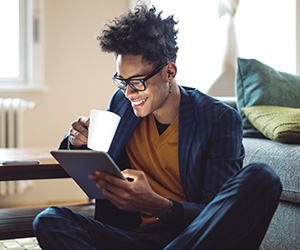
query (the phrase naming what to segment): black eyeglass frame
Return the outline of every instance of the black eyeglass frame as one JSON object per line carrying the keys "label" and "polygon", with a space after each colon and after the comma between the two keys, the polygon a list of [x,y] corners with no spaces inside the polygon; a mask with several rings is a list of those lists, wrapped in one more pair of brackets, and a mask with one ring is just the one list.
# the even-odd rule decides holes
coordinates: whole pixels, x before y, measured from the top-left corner
{"label": "black eyeglass frame", "polygon": [[[142,79],[134,79],[134,81],[138,81],[142,83],[144,88],[145,89],[138,89],[129,81],[133,80],[134,77],[129,78],[125,79],[117,76],[118,73],[117,72],[113,75],[112,79],[118,88],[123,89],[121,90],[125,90],[127,89],[127,85],[129,85],[133,90],[138,91],[145,91],[147,88],[145,84],[145,82],[155,75],[164,67],[169,63],[166,62],[152,71],[152,72]],[[125,84],[120,85],[118,81],[115,80],[120,80],[125,82]]]}

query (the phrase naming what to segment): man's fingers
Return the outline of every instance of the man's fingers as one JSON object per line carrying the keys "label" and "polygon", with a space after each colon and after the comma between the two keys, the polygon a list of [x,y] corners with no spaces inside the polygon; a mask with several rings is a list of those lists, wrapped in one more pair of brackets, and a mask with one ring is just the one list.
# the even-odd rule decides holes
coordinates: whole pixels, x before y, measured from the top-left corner
{"label": "man's fingers", "polygon": [[86,137],[79,132],[73,129],[71,129],[69,135],[69,139],[72,144],[72,145],[77,146],[86,145],[87,143],[87,137]]}
{"label": "man's fingers", "polygon": [[96,170],[94,174],[100,179],[102,179],[111,184],[117,186],[121,186],[121,187],[125,185],[126,185],[126,180],[124,183],[124,179],[119,178],[112,175],[106,173],[102,171]]}
{"label": "man's fingers", "polygon": [[79,117],[78,120],[72,123],[71,126],[72,129],[79,132],[84,136],[87,138],[88,136],[89,119],[90,118],[80,117]]}
{"label": "man's fingers", "polygon": [[123,180],[114,176],[107,174],[101,171],[95,171],[95,173],[89,175],[89,178],[97,182],[97,187],[102,190],[103,189],[107,190],[108,191],[117,196],[122,196],[127,193],[128,193],[130,188],[128,184],[128,181]]}
{"label": "man's fingers", "polygon": [[88,132],[89,120],[91,120],[87,117],[79,117],[76,121],[72,122],[71,127],[69,133],[69,139],[72,144],[72,145],[77,146],[86,145],[88,140]]}
{"label": "man's fingers", "polygon": [[122,175],[123,174],[125,178],[129,179],[131,181],[137,179],[146,177],[145,176],[145,174],[141,171],[130,169],[126,169],[122,171]]}

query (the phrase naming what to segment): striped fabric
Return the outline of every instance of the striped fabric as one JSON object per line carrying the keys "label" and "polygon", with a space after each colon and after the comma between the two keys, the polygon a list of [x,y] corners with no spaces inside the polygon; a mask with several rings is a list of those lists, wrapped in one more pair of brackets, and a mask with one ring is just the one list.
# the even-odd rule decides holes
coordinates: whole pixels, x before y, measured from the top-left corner
{"label": "striped fabric", "polygon": [[[167,245],[166,249],[240,249],[249,250],[258,249],[278,203],[281,191],[281,184],[277,175],[268,165],[261,163],[253,163],[244,168],[242,166],[244,151],[242,144],[242,129],[241,118],[235,110],[212,98],[194,89],[181,87],[181,100],[179,118],[178,153],[179,161],[179,170],[182,186],[187,202],[173,202],[182,206],[184,213],[175,214],[180,218],[174,223],[156,223],[143,228],[137,228],[141,221],[138,213],[127,212],[118,209],[107,200],[96,200],[96,220],[84,216],[61,207],[51,207],[38,215],[33,224],[34,230],[43,249],[74,249],[161,249]],[[118,163],[121,168],[128,166],[128,157],[124,156],[124,146],[141,120],[135,116],[129,102],[121,91],[117,91],[111,102],[109,110],[118,114],[122,117],[114,139],[110,148],[109,153]]]}
{"label": "striped fabric", "polygon": [[[179,168],[182,185],[186,197],[189,202],[183,202],[185,220],[190,221],[198,215],[202,210],[205,205],[215,197],[222,186],[234,173],[241,169],[244,156],[244,150],[242,144],[242,126],[241,119],[236,110],[206,95],[195,89],[184,87],[180,87],[181,91],[181,98],[179,118]],[[108,110],[116,113],[121,116],[120,123],[115,136],[112,142],[109,152],[113,159],[117,158],[131,135],[141,119],[136,117],[129,102],[122,92],[118,90],[113,97]]]}

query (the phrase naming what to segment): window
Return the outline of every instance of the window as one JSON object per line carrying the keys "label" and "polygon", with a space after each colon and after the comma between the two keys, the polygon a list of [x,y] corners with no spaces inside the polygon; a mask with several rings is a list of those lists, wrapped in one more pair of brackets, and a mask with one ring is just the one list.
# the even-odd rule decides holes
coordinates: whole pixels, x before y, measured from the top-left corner
{"label": "window", "polygon": [[240,53],[240,57],[247,58],[254,58],[272,67],[277,70],[288,72],[292,74],[296,74],[296,0],[290,0],[286,1],[278,0],[241,0],[236,16],[236,30]]}
{"label": "window", "polygon": [[39,89],[44,88],[42,77],[42,43],[40,17],[40,0],[0,0],[0,82],[0,91],[11,91],[27,89]]}
{"label": "window", "polygon": [[22,52],[20,49],[19,41],[24,39],[20,37],[20,31],[19,27],[20,21],[22,14],[19,14],[19,0],[12,0],[10,1],[0,1],[0,20],[1,38],[0,55],[1,53],[0,62],[0,76],[10,82],[13,79],[19,80],[23,76],[20,76],[20,57],[23,57]]}
{"label": "window", "polygon": [[[216,80],[220,73],[220,60],[223,56],[222,46],[220,37],[222,35],[219,28],[222,28],[218,14],[218,0],[207,1],[201,0],[178,1],[168,0],[151,0],[151,4],[164,11],[166,15],[175,14],[175,18],[179,18],[178,29],[179,27],[178,42],[179,49],[177,62],[178,70],[178,74],[177,78],[178,84],[196,87],[201,91],[206,92],[212,83]],[[286,1],[278,0],[241,0],[235,19],[237,39],[240,52],[239,57],[252,58],[257,59],[264,63],[269,65],[277,70],[285,71],[291,73],[296,73],[296,64],[300,65],[300,58],[296,59],[297,49],[300,51],[300,44],[296,42],[296,35],[300,33],[300,24],[297,28],[296,13],[296,2],[300,5],[300,0],[290,0]],[[297,11],[300,17],[300,6]]]}
{"label": "window", "polygon": [[177,61],[176,63],[178,67],[177,81],[179,85],[196,87],[200,90],[205,92],[214,81],[220,69],[216,65],[216,58],[218,59],[219,52],[217,48],[217,35],[216,27],[218,19],[218,1],[216,0],[205,1],[193,0],[186,1],[160,0],[152,0],[151,4],[155,6],[159,11],[163,10],[165,16],[174,14],[175,20],[179,20],[177,27],[179,30],[177,42],[179,47]]}

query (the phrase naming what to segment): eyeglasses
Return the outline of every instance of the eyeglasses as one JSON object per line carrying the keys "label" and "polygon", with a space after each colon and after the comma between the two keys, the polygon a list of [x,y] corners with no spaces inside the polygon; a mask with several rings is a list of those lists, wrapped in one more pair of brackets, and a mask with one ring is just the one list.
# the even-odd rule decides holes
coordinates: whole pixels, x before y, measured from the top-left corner
{"label": "eyeglasses", "polygon": [[169,63],[165,63],[163,64],[157,68],[144,78],[142,79],[131,79],[135,77],[133,77],[126,79],[122,78],[118,76],[117,71],[112,78],[112,79],[119,89],[126,90],[128,84],[133,90],[138,91],[145,91],[146,89],[146,87],[145,82],[158,73],[162,68],[168,64]]}

